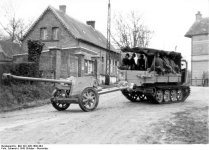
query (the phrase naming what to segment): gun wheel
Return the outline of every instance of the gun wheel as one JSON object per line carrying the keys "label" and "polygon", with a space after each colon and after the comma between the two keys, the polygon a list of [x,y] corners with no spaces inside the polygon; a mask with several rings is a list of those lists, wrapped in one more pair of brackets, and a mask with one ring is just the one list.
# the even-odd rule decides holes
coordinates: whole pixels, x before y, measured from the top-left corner
{"label": "gun wheel", "polygon": [[63,111],[67,109],[70,105],[70,104],[65,103],[51,102],[54,108],[58,110],[59,111]]}
{"label": "gun wheel", "polygon": [[97,92],[94,88],[88,87],[87,89],[86,87],[80,95],[79,98],[78,102],[79,100],[79,105],[82,110],[86,112],[93,111],[98,106],[99,100],[99,96]]}
{"label": "gun wheel", "polygon": [[[70,105],[71,104],[66,103],[62,103],[51,101],[52,106],[57,110],[59,111],[63,111],[67,109]],[[66,94],[65,90],[55,90],[53,93],[53,97],[56,97],[63,98],[67,95]]]}

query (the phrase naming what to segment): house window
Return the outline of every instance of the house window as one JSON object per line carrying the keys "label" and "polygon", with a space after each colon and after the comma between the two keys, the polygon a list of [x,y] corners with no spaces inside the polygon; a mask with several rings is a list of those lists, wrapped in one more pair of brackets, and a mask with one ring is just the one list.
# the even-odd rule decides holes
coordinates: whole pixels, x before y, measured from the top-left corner
{"label": "house window", "polygon": [[117,70],[119,63],[118,61],[115,61],[115,73],[118,74],[118,68]]}
{"label": "house window", "polygon": [[102,60],[101,60],[103,64],[104,62],[104,57],[102,55]]}
{"label": "house window", "polygon": [[101,66],[100,70],[101,68],[101,73],[104,74],[105,73],[104,60],[104,56],[102,56],[101,59]]}
{"label": "house window", "polygon": [[58,32],[59,28],[57,27],[53,27],[52,30],[52,40],[58,40]]}
{"label": "house window", "polygon": [[42,40],[46,40],[47,38],[47,28],[41,28],[40,31],[40,39]]}
{"label": "house window", "polygon": [[114,61],[110,59],[110,73],[113,73],[113,63]]}
{"label": "house window", "polygon": [[93,63],[94,65],[93,61],[89,60],[85,60],[85,63],[84,68],[85,74],[93,74]]}

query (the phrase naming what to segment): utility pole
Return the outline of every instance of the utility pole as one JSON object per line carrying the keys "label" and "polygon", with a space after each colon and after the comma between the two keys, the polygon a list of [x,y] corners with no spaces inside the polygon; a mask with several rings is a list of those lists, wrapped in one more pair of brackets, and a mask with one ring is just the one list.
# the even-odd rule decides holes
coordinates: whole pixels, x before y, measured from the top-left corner
{"label": "utility pole", "polygon": [[110,84],[110,44],[111,46],[110,42],[111,28],[111,9],[110,0],[109,1],[108,5],[108,9],[107,24],[107,45],[106,60],[106,73],[105,84],[108,85]]}
{"label": "utility pole", "polygon": [[177,50],[177,44],[175,47],[175,53]]}

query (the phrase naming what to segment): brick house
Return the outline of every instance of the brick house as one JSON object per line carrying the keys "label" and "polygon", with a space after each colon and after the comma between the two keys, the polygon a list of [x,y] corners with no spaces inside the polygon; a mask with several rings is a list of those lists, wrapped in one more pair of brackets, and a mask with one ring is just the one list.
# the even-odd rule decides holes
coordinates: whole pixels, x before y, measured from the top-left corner
{"label": "brick house", "polygon": [[191,38],[191,71],[192,85],[199,86],[204,84],[205,83],[203,79],[206,79],[207,83],[206,83],[208,86],[209,72],[209,18],[203,18],[201,13],[199,11],[196,15],[196,20],[185,35],[185,37]]}
{"label": "brick house", "polygon": [[[50,77],[53,72],[56,78],[66,78],[70,76],[76,76],[76,77],[88,75],[94,75],[98,78],[100,82],[104,82],[105,78],[104,77],[106,73],[106,66],[107,40],[99,31],[95,29],[95,21],[87,21],[87,25],[71,17],[66,14],[66,5],[61,5],[58,10],[50,6],[49,6],[35,22],[24,36],[22,40],[22,48],[26,53],[24,56],[21,54],[15,56],[15,61],[18,62],[24,61],[25,57],[27,53],[27,42],[29,39],[34,40],[40,40],[45,44],[44,49],[41,55],[40,66],[40,70],[42,70],[44,76]],[[110,55],[110,71],[111,81],[115,82],[118,74],[117,70],[117,66],[119,63],[120,53],[111,46]]]}

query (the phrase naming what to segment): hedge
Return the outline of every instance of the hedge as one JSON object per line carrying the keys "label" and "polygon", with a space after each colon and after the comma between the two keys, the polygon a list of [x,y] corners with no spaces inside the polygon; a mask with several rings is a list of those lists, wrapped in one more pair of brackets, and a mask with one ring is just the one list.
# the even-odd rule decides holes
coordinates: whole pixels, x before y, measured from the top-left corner
{"label": "hedge", "polygon": [[[19,76],[34,77],[36,73],[34,69],[33,69],[36,65],[35,63],[31,62],[25,62],[21,63],[8,63],[0,64],[0,83],[3,83],[8,84],[6,83],[2,80],[2,74],[5,73],[11,73],[11,74]],[[15,81],[17,82],[26,83],[26,81],[22,82],[24,81]]]}

